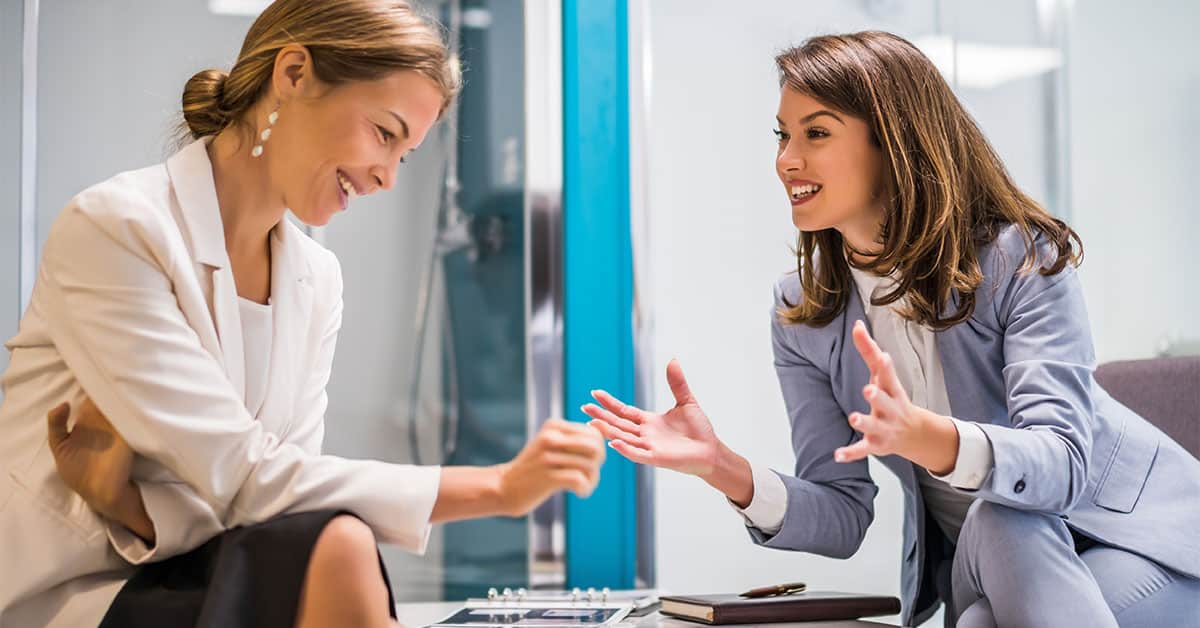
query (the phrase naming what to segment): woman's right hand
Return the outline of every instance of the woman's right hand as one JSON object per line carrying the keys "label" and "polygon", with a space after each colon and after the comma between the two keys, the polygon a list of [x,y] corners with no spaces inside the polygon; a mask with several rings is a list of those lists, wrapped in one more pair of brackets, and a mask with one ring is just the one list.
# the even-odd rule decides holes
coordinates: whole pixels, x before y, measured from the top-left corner
{"label": "woman's right hand", "polygon": [[610,440],[613,448],[634,462],[656,466],[703,477],[713,472],[721,444],[716,436],[709,419],[701,408],[690,390],[678,361],[672,359],[667,368],[667,379],[677,404],[665,413],[653,413],[625,404],[603,390],[592,391],[593,398],[601,405],[587,404],[581,409],[593,419],[590,423]]}
{"label": "woman's right hand", "polygon": [[709,419],[691,392],[679,362],[673,359],[666,368],[667,380],[676,402],[674,407],[664,413],[653,413],[625,404],[603,390],[593,391],[593,397],[601,405],[587,404],[581,409],[593,419],[590,423],[606,437],[614,449],[633,462],[669,469],[697,476],[719,490],[741,507],[748,505],[753,496],[753,475],[748,461],[730,450],[716,435]]}
{"label": "woman's right hand", "polygon": [[568,490],[580,497],[588,497],[598,484],[601,466],[605,458],[604,442],[599,432],[585,424],[569,422],[561,419],[550,419],[513,460],[499,466],[499,493],[504,513],[513,516],[525,515],[559,490]]}

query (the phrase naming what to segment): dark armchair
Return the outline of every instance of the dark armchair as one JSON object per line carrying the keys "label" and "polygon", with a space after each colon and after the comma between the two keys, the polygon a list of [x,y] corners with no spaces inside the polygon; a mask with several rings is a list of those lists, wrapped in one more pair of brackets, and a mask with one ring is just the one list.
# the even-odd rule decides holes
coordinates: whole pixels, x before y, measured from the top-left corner
{"label": "dark armchair", "polygon": [[1116,399],[1148,420],[1174,439],[1195,456],[1200,457],[1200,356],[1176,357],[1112,362],[1099,366],[1095,373],[1096,381]]}

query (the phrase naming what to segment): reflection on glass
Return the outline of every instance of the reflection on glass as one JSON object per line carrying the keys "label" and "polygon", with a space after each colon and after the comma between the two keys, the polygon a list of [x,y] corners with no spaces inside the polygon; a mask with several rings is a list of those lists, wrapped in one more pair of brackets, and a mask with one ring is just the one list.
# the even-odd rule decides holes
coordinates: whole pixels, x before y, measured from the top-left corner
{"label": "reflection on glass", "polygon": [[[515,455],[526,441],[524,267],[524,138],[523,13],[521,5],[505,0],[472,0],[461,3],[461,59],[469,74],[458,104],[457,173],[463,183],[457,201],[465,218],[450,217],[447,226],[457,219],[467,221],[468,245],[442,255],[450,352],[443,366],[456,395],[445,399],[456,406],[457,423],[447,464],[487,465],[504,461]],[[495,518],[451,524],[445,527],[445,595],[449,600],[481,595],[490,586],[528,586],[528,518]]]}
{"label": "reflection on glass", "polygon": [[[23,2],[19,0],[0,0],[0,343],[15,334],[20,310],[20,262],[19,235],[21,196],[22,40]],[[0,349],[0,372],[7,368],[9,356],[7,351]]]}
{"label": "reflection on glass", "polygon": [[1066,42],[1062,33],[1065,10],[1062,2],[1033,0],[999,3],[976,0],[939,4],[939,31],[913,40],[934,61],[984,132],[1020,188],[1056,215],[1069,219],[1068,150],[1065,139]]}

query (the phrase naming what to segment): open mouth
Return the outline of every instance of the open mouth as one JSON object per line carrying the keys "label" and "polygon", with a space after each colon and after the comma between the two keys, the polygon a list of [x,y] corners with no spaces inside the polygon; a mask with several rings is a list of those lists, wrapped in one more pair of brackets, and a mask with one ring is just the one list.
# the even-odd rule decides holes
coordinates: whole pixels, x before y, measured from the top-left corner
{"label": "open mouth", "polygon": [[342,197],[344,208],[351,201],[360,195],[354,185],[347,176],[338,170],[336,174],[337,181]]}
{"label": "open mouth", "polygon": [[789,197],[793,204],[797,204],[806,202],[812,198],[821,191],[822,186],[818,184],[805,184],[803,185],[794,185],[789,187]]}

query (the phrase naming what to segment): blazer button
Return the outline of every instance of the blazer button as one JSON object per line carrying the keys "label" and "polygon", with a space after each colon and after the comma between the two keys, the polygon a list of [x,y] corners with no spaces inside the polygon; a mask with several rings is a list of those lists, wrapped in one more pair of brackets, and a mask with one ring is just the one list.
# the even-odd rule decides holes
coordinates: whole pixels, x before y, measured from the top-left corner
{"label": "blazer button", "polygon": [[1019,494],[1023,492],[1026,488],[1026,484],[1023,479],[1017,481],[1013,488],[1014,492]]}

